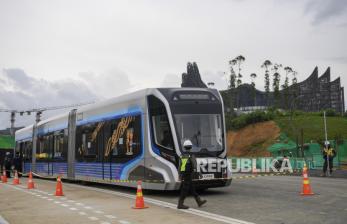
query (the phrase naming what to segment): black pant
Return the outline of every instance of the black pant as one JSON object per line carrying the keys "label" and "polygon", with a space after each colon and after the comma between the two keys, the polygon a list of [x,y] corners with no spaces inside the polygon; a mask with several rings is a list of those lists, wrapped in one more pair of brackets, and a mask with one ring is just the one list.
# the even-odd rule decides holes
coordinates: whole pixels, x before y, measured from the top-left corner
{"label": "black pant", "polygon": [[189,194],[189,193],[194,196],[195,199],[198,203],[199,199],[199,196],[196,191],[195,186],[192,180],[183,180],[181,185],[181,189],[180,194],[179,203],[181,203],[183,204],[185,199]]}
{"label": "black pant", "polygon": [[[329,167],[330,173],[332,173],[333,165],[333,158],[329,158]],[[323,170],[323,172],[326,173],[328,165],[328,162],[326,158],[324,161]]]}

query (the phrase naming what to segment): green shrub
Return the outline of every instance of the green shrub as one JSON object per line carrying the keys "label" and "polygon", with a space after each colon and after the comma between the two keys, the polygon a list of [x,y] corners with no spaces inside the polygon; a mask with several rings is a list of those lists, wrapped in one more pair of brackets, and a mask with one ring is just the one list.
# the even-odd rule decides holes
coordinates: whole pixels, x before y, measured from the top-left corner
{"label": "green shrub", "polygon": [[[328,109],[326,110],[325,110],[327,118],[328,117],[333,117],[337,116],[337,114],[335,110],[333,109]],[[324,115],[324,111],[323,111],[320,112],[322,117]]]}
{"label": "green shrub", "polygon": [[248,125],[266,121],[273,120],[274,118],[274,114],[275,113],[271,112],[256,111],[248,114],[244,114],[238,117],[231,119],[226,116],[226,126],[227,130],[237,130],[247,126]]}

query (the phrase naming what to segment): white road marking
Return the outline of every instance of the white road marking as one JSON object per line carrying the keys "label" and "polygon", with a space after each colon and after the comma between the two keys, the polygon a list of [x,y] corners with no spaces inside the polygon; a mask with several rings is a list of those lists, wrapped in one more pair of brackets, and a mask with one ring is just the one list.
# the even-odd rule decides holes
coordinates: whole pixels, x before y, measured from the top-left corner
{"label": "white road marking", "polygon": [[130,224],[130,222],[123,220],[119,220],[119,223],[124,224]]}
{"label": "white road marking", "polygon": [[76,201],[73,200],[68,200],[68,202],[72,203]]}
{"label": "white road marking", "polygon": [[79,209],[72,207],[69,209],[75,211]]}
{"label": "white road marking", "polygon": [[49,198],[45,196],[41,198],[46,199]]}
{"label": "white road marking", "polygon": [[61,206],[68,207],[70,206],[67,204],[61,204]]}
{"label": "white road marking", "polygon": [[49,196],[53,196],[53,194],[49,193],[48,194]]}
{"label": "white road marking", "polygon": [[90,209],[89,210],[93,208],[89,206],[87,206],[83,207],[86,209]]}
{"label": "white road marking", "polygon": [[54,201],[54,203],[59,204],[62,202],[56,201]]}
{"label": "white road marking", "polygon": [[99,220],[99,218],[92,216],[87,218],[90,218],[88,219],[95,221]]}
{"label": "white road marking", "polygon": [[82,203],[74,203],[79,206],[84,206],[84,204]]}
{"label": "white road marking", "polygon": [[61,196],[60,200],[68,200],[66,198],[62,197]]}
{"label": "white road marking", "polygon": [[79,212],[79,215],[86,215],[86,213],[84,212]]}
{"label": "white road marking", "polygon": [[3,224],[10,224],[3,218],[0,214],[0,223]]}
{"label": "white road marking", "polygon": [[98,214],[103,214],[105,212],[101,211],[97,210],[98,211],[93,211]]}
{"label": "white road marking", "polygon": [[111,215],[110,215],[106,215],[104,216],[110,219],[114,219],[118,217]]}
{"label": "white road marking", "polygon": [[53,201],[55,199],[49,198],[46,200]]}
{"label": "white road marking", "polygon": [[100,224],[110,224],[112,223],[106,222],[100,222]]}
{"label": "white road marking", "polygon": [[[146,202],[152,204],[157,205],[161,207],[173,209],[177,211],[183,212],[186,213],[191,214],[209,219],[226,223],[231,224],[253,224],[253,223],[237,219],[212,213],[190,208],[191,209],[183,210],[178,210],[176,204],[166,202],[146,197]],[[72,184],[66,184],[72,187],[85,189],[103,193],[115,195],[132,199],[134,199],[137,197],[134,195],[130,195],[130,194],[113,191],[95,188],[91,187],[83,186]]]}

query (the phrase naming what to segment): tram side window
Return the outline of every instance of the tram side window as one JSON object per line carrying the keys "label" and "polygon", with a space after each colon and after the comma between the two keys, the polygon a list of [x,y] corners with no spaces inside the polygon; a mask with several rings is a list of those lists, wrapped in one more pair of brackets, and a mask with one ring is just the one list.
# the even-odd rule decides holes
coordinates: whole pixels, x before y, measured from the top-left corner
{"label": "tram side window", "polygon": [[45,161],[51,158],[52,158],[53,144],[53,134],[49,134],[42,136],[38,136],[37,150],[36,155],[36,159],[39,160]]}
{"label": "tram side window", "polygon": [[128,116],[117,119],[110,121],[105,127],[105,144],[104,154],[105,158],[112,158],[112,161],[117,162],[124,162],[130,160],[141,153],[141,115],[136,116]]}
{"label": "tram side window", "polygon": [[152,124],[153,135],[156,145],[169,150],[173,150],[174,149],[174,145],[172,135],[168,118],[165,106],[160,100],[153,96],[149,96],[149,99],[150,117]]}
{"label": "tram side window", "polygon": [[53,157],[55,160],[62,161],[66,161],[67,159],[67,145],[65,144],[66,138],[64,134],[64,130],[53,133],[55,134],[52,136],[53,140],[53,145],[54,145],[53,149],[54,149],[53,153]]}
{"label": "tram side window", "polygon": [[32,158],[32,142],[30,141],[29,141],[22,143],[23,145],[23,160],[27,162],[30,162]]}
{"label": "tram side window", "polygon": [[[84,125],[77,127],[76,138],[76,157],[77,161],[94,162],[109,162],[110,158],[114,162],[120,161],[120,162],[128,160],[139,154],[141,145],[141,115],[137,116],[131,116],[90,124]],[[121,160],[117,160],[117,158],[122,158]]]}
{"label": "tram side window", "polygon": [[98,126],[98,124],[96,123],[91,123],[93,124],[88,124],[80,126],[77,129],[76,137],[77,155],[76,157],[78,161],[94,162],[98,160],[97,153],[96,136],[99,134],[95,132],[95,130]]}

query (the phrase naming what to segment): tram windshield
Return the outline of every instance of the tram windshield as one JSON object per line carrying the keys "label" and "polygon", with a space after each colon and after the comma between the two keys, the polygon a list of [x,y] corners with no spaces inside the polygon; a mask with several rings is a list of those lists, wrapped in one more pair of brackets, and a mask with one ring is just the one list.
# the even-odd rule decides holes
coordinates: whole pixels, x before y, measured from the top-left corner
{"label": "tram windshield", "polygon": [[188,139],[192,142],[193,146],[190,151],[194,153],[215,152],[223,150],[223,137],[222,133],[223,131],[221,119],[221,114],[176,114],[175,119],[180,146],[184,150],[183,146],[183,142]]}

